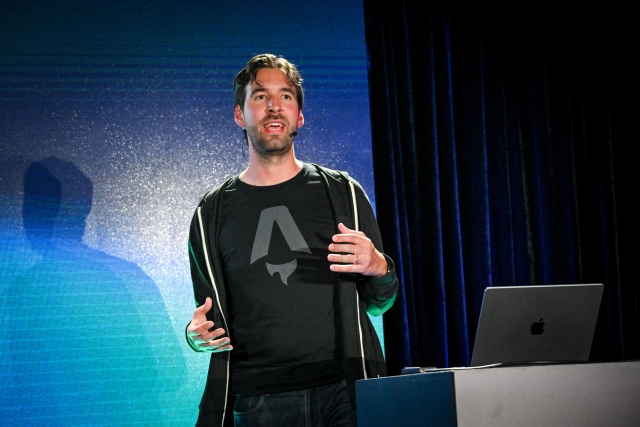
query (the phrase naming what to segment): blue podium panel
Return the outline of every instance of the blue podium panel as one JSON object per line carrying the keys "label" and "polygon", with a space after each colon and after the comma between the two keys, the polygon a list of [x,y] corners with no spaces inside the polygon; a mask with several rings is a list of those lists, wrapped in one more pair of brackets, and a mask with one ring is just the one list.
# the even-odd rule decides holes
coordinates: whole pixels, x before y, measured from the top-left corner
{"label": "blue podium panel", "polygon": [[564,427],[569,426],[592,427],[614,426],[619,427],[640,427],[640,361],[624,362],[544,365],[445,370],[400,376],[356,381],[356,395],[359,427],[423,426],[448,427]]}
{"label": "blue podium panel", "polygon": [[356,394],[358,422],[358,426],[377,427],[430,425],[442,427],[456,426],[456,418],[454,376],[453,371],[428,374],[415,374],[392,377],[370,379],[356,382]]}

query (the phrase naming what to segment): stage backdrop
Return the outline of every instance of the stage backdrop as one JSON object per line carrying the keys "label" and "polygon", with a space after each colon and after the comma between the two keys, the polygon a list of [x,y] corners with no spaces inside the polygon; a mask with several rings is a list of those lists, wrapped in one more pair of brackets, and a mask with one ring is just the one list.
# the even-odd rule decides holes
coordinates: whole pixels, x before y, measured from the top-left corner
{"label": "stage backdrop", "polygon": [[247,165],[240,130],[233,121],[232,79],[253,54],[268,52],[285,56],[298,65],[306,83],[305,125],[296,139],[296,154],[304,160],[351,172],[374,200],[363,13],[361,1],[283,1],[269,4],[258,1],[139,1],[88,2],[79,0],[58,2],[36,1],[4,1],[0,13],[0,415],[2,425],[17,426],[135,425],[146,426],[193,426],[208,364],[208,356],[191,351],[184,341],[184,330],[194,308],[187,257],[187,231],[195,207],[203,193]]}

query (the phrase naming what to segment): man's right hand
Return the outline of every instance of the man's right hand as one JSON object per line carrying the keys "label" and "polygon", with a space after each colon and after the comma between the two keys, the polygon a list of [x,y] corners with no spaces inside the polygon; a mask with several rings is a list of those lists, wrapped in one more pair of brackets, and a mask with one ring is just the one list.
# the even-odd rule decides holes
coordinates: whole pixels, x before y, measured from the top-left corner
{"label": "man's right hand", "polygon": [[203,352],[219,352],[232,350],[229,337],[219,338],[225,334],[225,330],[221,328],[213,330],[214,322],[207,320],[206,313],[212,308],[212,300],[208,297],[203,305],[195,309],[190,323],[187,328],[187,335],[193,346]]}

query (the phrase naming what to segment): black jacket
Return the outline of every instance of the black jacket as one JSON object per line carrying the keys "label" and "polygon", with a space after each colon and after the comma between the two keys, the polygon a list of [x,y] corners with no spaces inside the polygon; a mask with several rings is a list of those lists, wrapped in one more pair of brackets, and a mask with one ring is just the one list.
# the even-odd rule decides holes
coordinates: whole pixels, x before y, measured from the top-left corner
{"label": "black jacket", "polygon": [[[375,331],[366,313],[380,315],[392,305],[397,293],[398,285],[392,260],[386,257],[389,264],[389,271],[384,277],[375,279],[357,274],[341,274],[336,298],[337,310],[336,329],[342,343],[344,372],[352,403],[355,408],[355,380],[386,375],[386,367],[380,344]],[[229,179],[205,195],[197,208],[191,223],[189,239],[189,254],[194,293],[197,306],[203,305],[207,297],[212,297],[213,306],[207,315],[208,320],[213,321],[216,328],[223,327],[228,333],[227,315],[227,293],[221,261],[217,245],[224,191],[229,183]],[[333,211],[336,227],[341,222],[347,227],[364,232],[378,250],[382,252],[382,242],[371,204],[360,185],[345,173],[314,165],[323,179]],[[196,426],[208,426],[233,425],[233,396],[229,395],[230,369],[230,352],[212,353],[205,389],[199,407],[199,416]]]}

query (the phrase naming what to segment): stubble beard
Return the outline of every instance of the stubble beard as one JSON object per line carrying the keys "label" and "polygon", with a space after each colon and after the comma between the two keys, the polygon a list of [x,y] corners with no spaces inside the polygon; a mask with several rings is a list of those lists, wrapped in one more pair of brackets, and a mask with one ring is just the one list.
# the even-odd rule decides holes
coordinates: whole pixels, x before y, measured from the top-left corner
{"label": "stubble beard", "polygon": [[264,124],[259,124],[257,125],[248,127],[247,132],[249,139],[254,151],[260,159],[264,160],[273,161],[283,158],[291,151],[294,138],[289,131],[281,135],[265,135],[262,131]]}

